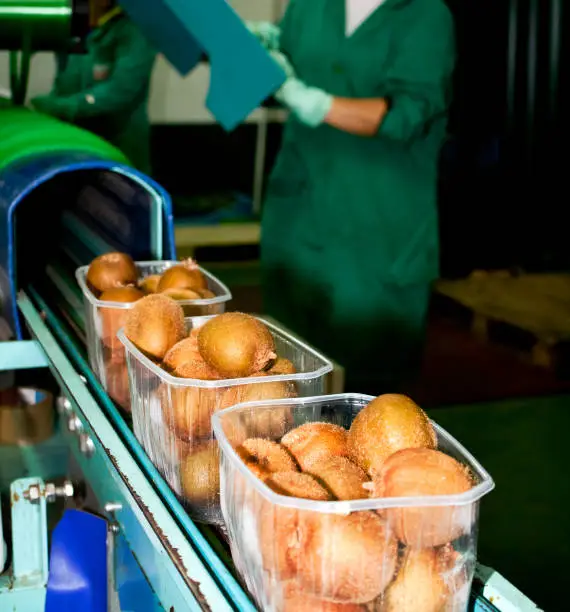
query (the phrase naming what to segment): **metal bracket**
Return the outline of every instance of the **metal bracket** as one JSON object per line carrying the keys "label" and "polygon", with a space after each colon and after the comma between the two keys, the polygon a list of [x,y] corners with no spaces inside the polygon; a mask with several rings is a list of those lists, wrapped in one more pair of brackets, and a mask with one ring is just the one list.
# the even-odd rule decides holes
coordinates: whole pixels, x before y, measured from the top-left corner
{"label": "metal bracket", "polygon": [[46,355],[39,343],[33,339],[29,341],[12,341],[0,343],[0,371],[8,371],[24,369],[43,368],[49,365]]}

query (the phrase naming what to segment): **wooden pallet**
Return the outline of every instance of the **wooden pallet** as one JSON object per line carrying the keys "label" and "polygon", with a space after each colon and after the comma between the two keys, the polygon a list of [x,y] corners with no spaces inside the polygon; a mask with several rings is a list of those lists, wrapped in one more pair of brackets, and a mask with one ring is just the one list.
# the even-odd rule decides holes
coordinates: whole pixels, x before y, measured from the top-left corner
{"label": "wooden pallet", "polygon": [[435,285],[436,296],[444,297],[467,310],[470,314],[469,320],[473,334],[483,341],[487,342],[502,336],[508,343],[522,349],[534,364],[546,367],[555,365],[562,347],[570,347],[570,274],[512,274],[507,271],[490,272],[476,271],[469,278],[454,281],[440,280]]}

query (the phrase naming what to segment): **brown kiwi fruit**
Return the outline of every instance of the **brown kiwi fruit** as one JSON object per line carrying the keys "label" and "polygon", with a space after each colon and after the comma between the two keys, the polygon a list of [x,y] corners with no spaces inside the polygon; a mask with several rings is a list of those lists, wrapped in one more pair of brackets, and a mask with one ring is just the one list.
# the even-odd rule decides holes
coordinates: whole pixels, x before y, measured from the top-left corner
{"label": "brown kiwi fruit", "polygon": [[[118,332],[125,324],[128,313],[128,309],[102,306],[97,309],[101,317],[102,329],[102,341],[108,348],[123,347],[116,336]],[[110,289],[103,292],[99,299],[104,302],[125,303],[133,303],[144,297],[143,293],[135,287],[128,286]]]}
{"label": "brown kiwi fruit", "polygon": [[150,275],[140,280],[138,285],[141,290],[146,294],[152,294],[158,292],[158,285],[161,277],[158,273],[154,275]]}
{"label": "brown kiwi fruit", "polygon": [[275,344],[270,331],[261,321],[249,315],[231,312],[216,316],[206,322],[201,328],[198,335],[198,344],[200,352],[206,362],[223,376],[227,378],[234,378],[247,377],[264,369],[271,360],[275,359]]}
{"label": "brown kiwi fruit", "polygon": [[161,293],[173,299],[178,301],[197,300],[202,299],[199,293],[191,289],[181,288],[172,288],[162,291]]}
{"label": "brown kiwi fruit", "polygon": [[259,438],[250,438],[245,441],[236,451],[244,461],[249,468],[256,467],[267,473],[298,471],[296,463],[287,450],[278,443],[273,441]]}
{"label": "brown kiwi fruit", "polygon": [[392,580],[396,568],[398,551],[397,542],[388,531],[385,521],[373,511],[360,511],[344,516],[333,514],[320,514],[320,520],[314,522],[311,537],[305,542],[298,557],[297,574],[299,585],[303,590],[318,597],[340,603],[367,603],[379,596]]}
{"label": "brown kiwi fruit", "polygon": [[164,385],[159,388],[159,395],[163,412],[163,419],[166,425],[179,439],[189,441],[197,439],[212,437],[211,417],[217,407],[217,390],[197,387],[177,387]]}
{"label": "brown kiwi fruit", "polygon": [[216,297],[215,293],[208,289],[200,289],[196,291],[198,292],[202,299],[212,299]]}
{"label": "brown kiwi fruit", "polygon": [[178,342],[187,336],[183,310],[177,302],[161,294],[152,294],[142,298],[130,309],[125,324],[125,334],[138,349],[150,358],[156,361],[161,361],[169,350]]}
{"label": "brown kiwi fruit", "polygon": [[319,599],[302,592],[295,592],[285,595],[282,608],[280,608],[281,612],[366,612],[366,607],[356,604],[346,604],[333,602]]}
{"label": "brown kiwi fruit", "polygon": [[172,346],[165,355],[161,366],[167,371],[172,372],[186,363],[199,362],[203,362],[202,358],[198,350],[196,337],[191,335]]}
{"label": "brown kiwi fruit", "polygon": [[138,279],[138,271],[134,262],[130,256],[124,253],[112,252],[96,257],[90,264],[86,277],[86,281],[89,287],[98,295],[106,290],[122,287],[129,285],[136,284]]}
{"label": "brown kiwi fruit", "polygon": [[218,503],[220,482],[219,465],[219,449],[216,442],[210,441],[197,451],[187,455],[180,463],[180,476],[183,495],[191,504],[209,506]]}
{"label": "brown kiwi fruit", "polygon": [[353,457],[358,464],[373,477],[381,469],[384,462],[389,456],[398,451],[407,448],[428,448],[435,449],[437,445],[437,439],[435,431],[424,411],[408,397],[395,394],[386,394],[378,397],[372,401],[357,415],[352,424],[348,436],[348,443]]}
{"label": "brown kiwi fruit", "polygon": [[347,442],[347,430],[335,424],[320,422],[311,422],[300,426],[290,431],[282,437],[281,442],[291,453],[304,471],[310,472],[314,463],[331,456],[349,457],[349,452]]}
{"label": "brown kiwi fruit", "polygon": [[278,472],[274,473],[265,481],[267,485],[278,494],[287,496],[324,501],[330,501],[332,498],[331,494],[310,474],[301,473],[297,471],[290,471],[286,472]]}
{"label": "brown kiwi fruit", "polygon": [[131,412],[130,397],[128,370],[126,363],[115,363],[109,362],[105,364],[105,387],[108,394],[121,408],[127,412]]}
{"label": "brown kiwi fruit", "polygon": [[[473,480],[467,468],[451,457],[439,451],[423,448],[403,449],[390,456],[385,462],[381,471],[374,480],[374,495],[382,498],[399,497],[415,497],[452,495],[464,493],[472,488]],[[386,509],[386,517],[399,540],[409,546],[425,548],[439,546],[450,542],[461,536],[475,518],[471,504],[461,506],[414,506],[390,508]]]}
{"label": "brown kiwi fruit", "polygon": [[346,457],[340,456],[328,456],[313,463],[311,467],[310,473],[315,477],[339,500],[349,500],[364,499],[369,497],[368,491],[363,485],[369,481],[367,474],[358,466]]}
{"label": "brown kiwi fruit", "polygon": [[271,376],[278,375],[293,375],[297,373],[296,369],[294,365],[290,360],[283,358],[278,357],[275,361],[267,371],[267,374]]}
{"label": "brown kiwi fruit", "polygon": [[180,264],[167,269],[162,275],[158,287],[158,292],[163,292],[169,289],[189,289],[194,291],[208,288],[206,279],[200,270],[198,265],[191,259],[187,259]]}
{"label": "brown kiwi fruit", "polygon": [[407,549],[396,578],[386,591],[382,608],[383,612],[441,612],[445,607],[449,594],[449,589],[441,573],[441,563],[436,549],[423,549],[417,550]]}
{"label": "brown kiwi fruit", "polygon": [[[230,387],[224,392],[221,401],[221,407],[226,408],[240,403],[251,402],[262,402],[267,400],[293,398],[297,396],[293,382],[275,381],[264,383],[255,383]],[[261,408],[251,415],[249,425],[252,436],[263,438],[280,438],[283,434],[292,425],[292,410],[290,406],[276,406],[269,409]],[[259,374],[255,376],[263,376]]]}

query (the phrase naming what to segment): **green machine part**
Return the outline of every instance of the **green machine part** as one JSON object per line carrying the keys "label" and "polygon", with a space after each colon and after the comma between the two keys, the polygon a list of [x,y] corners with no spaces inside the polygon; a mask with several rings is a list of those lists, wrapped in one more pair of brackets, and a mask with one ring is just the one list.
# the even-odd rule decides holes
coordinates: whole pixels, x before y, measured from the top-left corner
{"label": "green machine part", "polygon": [[63,153],[76,152],[123,164],[130,164],[124,155],[117,149],[106,141],[91,133],[53,118],[21,108],[13,107],[0,110],[0,171],[7,166],[17,161],[48,153]]}
{"label": "green machine part", "polygon": [[31,57],[32,53],[39,51],[62,51],[70,48],[73,42],[79,41],[87,34],[89,25],[89,0],[0,0],[0,50],[10,51],[10,73],[13,104],[21,105],[25,101]]}

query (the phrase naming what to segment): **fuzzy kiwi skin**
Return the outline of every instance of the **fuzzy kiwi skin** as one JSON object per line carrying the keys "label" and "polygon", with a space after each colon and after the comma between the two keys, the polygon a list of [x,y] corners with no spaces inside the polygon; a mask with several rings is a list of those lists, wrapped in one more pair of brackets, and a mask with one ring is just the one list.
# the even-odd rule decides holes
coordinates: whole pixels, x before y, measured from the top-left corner
{"label": "fuzzy kiwi skin", "polygon": [[310,473],[331,492],[336,499],[341,500],[349,500],[364,499],[369,497],[368,489],[363,486],[370,481],[367,474],[358,466],[346,457],[334,456],[329,456],[317,461],[312,464]]}
{"label": "fuzzy kiwi skin", "polygon": [[117,252],[111,252],[96,257],[91,263],[87,271],[86,280],[87,284],[97,295],[110,289],[136,284],[138,279],[138,271],[134,262],[130,256],[126,254]]}
{"label": "fuzzy kiwi skin", "polygon": [[437,448],[437,439],[435,431],[424,411],[408,397],[395,394],[387,394],[378,397],[369,403],[355,418],[348,433],[348,443],[352,457],[360,467],[369,473],[372,477],[380,471],[383,464],[389,456],[400,450],[408,448]]}
{"label": "fuzzy kiwi skin", "polygon": [[151,294],[140,299],[129,311],[125,324],[125,334],[138,349],[150,358],[156,361],[161,361],[169,350],[178,342],[186,337],[186,329],[183,310],[177,302],[161,294]]}
{"label": "fuzzy kiwi skin", "polygon": [[186,363],[190,363],[198,361],[203,361],[197,347],[196,337],[189,336],[180,341],[168,350],[163,359],[162,365],[165,370],[172,372]]}
{"label": "fuzzy kiwi skin", "polygon": [[157,293],[158,287],[160,280],[161,276],[158,274],[154,275],[150,275],[140,280],[138,284],[139,288],[146,294],[150,294]]}
{"label": "fuzzy kiwi skin", "polygon": [[[388,458],[374,481],[373,493],[375,497],[417,497],[460,494],[472,489],[473,479],[467,468],[451,457],[434,449],[416,448],[399,451]],[[460,537],[471,525],[474,519],[472,505],[463,506],[414,506],[390,508],[386,509],[386,516],[395,534],[402,543],[414,548],[426,548],[444,545]]]}
{"label": "fuzzy kiwi skin", "polygon": [[220,477],[219,468],[219,449],[216,442],[210,441],[194,452],[190,453],[183,458],[180,464],[180,474],[183,496],[192,504],[203,506],[216,505],[219,500]]}
{"label": "fuzzy kiwi skin", "polygon": [[244,443],[235,450],[249,466],[254,463],[266,472],[272,473],[277,472],[282,472],[299,471],[295,461],[286,449],[278,443],[270,440],[259,438],[250,438],[242,442]]}
{"label": "fuzzy kiwi skin", "polygon": [[[101,319],[102,327],[102,340],[106,347],[113,349],[123,347],[117,337],[117,333],[125,324],[128,314],[128,309],[120,308],[114,308],[110,306],[102,306],[97,308]],[[141,291],[134,287],[125,287],[110,289],[102,293],[99,299],[104,302],[129,303],[133,303],[141,299],[144,295]]]}
{"label": "fuzzy kiwi skin", "polygon": [[347,441],[347,431],[338,425],[322,422],[311,422],[300,426],[290,431],[282,437],[281,442],[291,453],[304,471],[311,472],[313,464],[331,456],[349,457],[349,453]]}
{"label": "fuzzy kiwi skin", "polygon": [[194,291],[208,288],[207,281],[197,265],[191,260],[186,260],[180,264],[167,269],[162,275],[158,285],[158,292],[163,292],[169,289],[189,289]]}
{"label": "fuzzy kiwi skin", "polygon": [[257,372],[261,372],[270,362],[276,358],[274,341],[270,331],[263,323],[254,317],[241,313],[224,313],[211,319],[201,327],[198,336],[198,347],[205,361],[213,368],[226,378],[235,378],[248,377]]}
{"label": "fuzzy kiwi skin", "polygon": [[318,521],[313,522],[311,536],[306,540],[298,557],[297,574],[298,583],[303,590],[320,598],[341,603],[366,604],[382,594],[392,579],[396,568],[398,547],[385,522],[379,515],[371,511],[360,511],[344,516],[332,514],[321,514]]}

